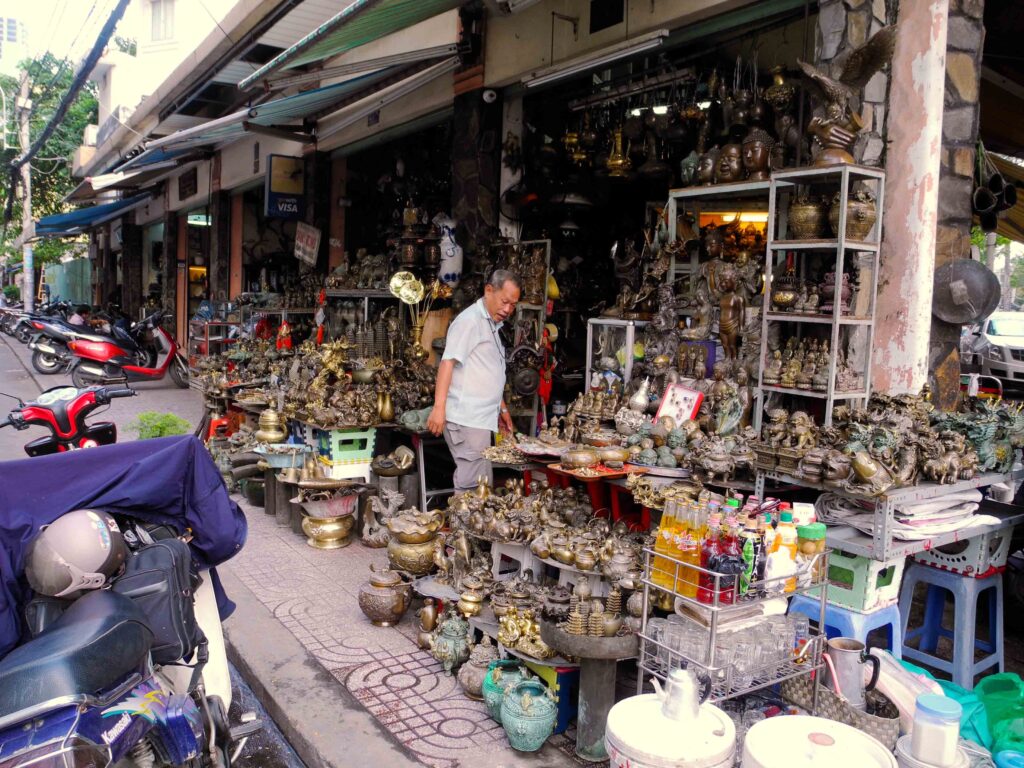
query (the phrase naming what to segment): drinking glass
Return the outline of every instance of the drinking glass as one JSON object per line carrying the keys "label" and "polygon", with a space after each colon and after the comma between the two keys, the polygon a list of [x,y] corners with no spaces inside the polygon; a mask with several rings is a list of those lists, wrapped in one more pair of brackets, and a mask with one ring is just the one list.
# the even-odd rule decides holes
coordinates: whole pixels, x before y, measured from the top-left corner
{"label": "drinking glass", "polygon": [[744,640],[736,643],[733,651],[732,666],[733,674],[731,687],[735,690],[744,690],[750,688],[754,682],[754,675],[758,668],[760,649],[758,645]]}

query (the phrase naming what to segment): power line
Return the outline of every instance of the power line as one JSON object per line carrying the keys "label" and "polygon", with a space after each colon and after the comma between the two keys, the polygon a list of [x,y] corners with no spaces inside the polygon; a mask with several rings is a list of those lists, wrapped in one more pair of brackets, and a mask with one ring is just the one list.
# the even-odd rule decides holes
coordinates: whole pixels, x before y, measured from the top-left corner
{"label": "power line", "polygon": [[[24,154],[12,162],[9,167],[12,180],[23,165],[30,162],[50,137],[64,118],[69,108],[88,78],[110,39],[130,0],[118,0],[116,7],[112,11],[93,46],[76,75],[68,91],[62,98],[53,116],[36,139]],[[13,214],[13,185],[9,191],[4,212],[4,225],[5,229]]]}

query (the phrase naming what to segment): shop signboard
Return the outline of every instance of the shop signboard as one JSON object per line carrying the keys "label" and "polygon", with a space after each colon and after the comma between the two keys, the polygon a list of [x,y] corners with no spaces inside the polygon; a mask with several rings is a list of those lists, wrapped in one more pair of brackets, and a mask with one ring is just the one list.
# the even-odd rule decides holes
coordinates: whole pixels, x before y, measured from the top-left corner
{"label": "shop signboard", "polygon": [[319,229],[303,222],[299,222],[296,227],[295,242],[295,256],[301,261],[311,266],[315,266],[317,258],[321,236],[321,233]]}
{"label": "shop signboard", "polygon": [[303,158],[272,154],[267,157],[268,166],[265,178],[265,217],[272,218],[294,220],[302,219],[305,212],[303,165]]}

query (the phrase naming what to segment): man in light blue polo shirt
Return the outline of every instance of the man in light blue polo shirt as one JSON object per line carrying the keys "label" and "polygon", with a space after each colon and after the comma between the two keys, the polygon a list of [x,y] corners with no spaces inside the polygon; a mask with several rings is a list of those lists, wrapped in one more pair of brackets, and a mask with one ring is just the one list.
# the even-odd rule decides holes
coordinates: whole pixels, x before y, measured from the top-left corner
{"label": "man in light blue polo shirt", "polygon": [[503,324],[513,314],[520,295],[521,285],[518,276],[508,270],[496,270],[486,284],[483,297],[459,314],[449,327],[444,354],[437,373],[434,405],[427,422],[428,429],[435,435],[443,434],[456,464],[453,486],[459,492],[473,489],[481,475],[493,482],[492,465],[482,454],[490,446],[492,433],[500,430],[504,434],[512,434],[512,420],[502,396],[505,384],[505,350],[498,333]]}

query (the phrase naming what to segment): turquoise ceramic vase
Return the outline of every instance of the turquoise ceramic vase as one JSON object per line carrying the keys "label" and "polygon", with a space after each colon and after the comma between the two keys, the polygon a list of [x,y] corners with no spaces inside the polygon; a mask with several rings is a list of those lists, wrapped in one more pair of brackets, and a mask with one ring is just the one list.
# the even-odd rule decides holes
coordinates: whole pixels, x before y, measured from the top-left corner
{"label": "turquoise ceramic vase", "polygon": [[502,724],[512,747],[518,751],[531,752],[539,750],[552,733],[557,715],[557,706],[550,696],[547,688],[541,681],[534,679],[523,681],[507,690],[504,697],[501,710]]}
{"label": "turquoise ceramic vase", "polygon": [[526,675],[525,668],[520,661],[514,659],[495,660],[489,664],[482,687],[482,696],[493,719],[501,723],[501,708],[506,689],[522,682]]}

